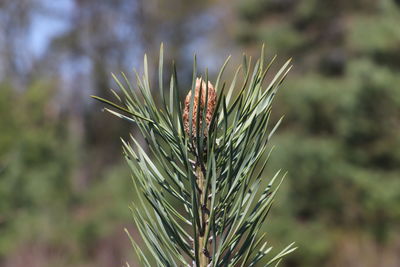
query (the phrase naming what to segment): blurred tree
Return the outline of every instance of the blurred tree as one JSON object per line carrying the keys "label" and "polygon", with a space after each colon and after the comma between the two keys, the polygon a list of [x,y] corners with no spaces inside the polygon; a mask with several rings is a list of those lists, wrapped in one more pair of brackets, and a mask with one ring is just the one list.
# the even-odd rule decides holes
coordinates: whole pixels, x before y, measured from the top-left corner
{"label": "blurred tree", "polygon": [[11,81],[16,82],[25,82],[30,70],[32,64],[32,60],[30,52],[26,45],[28,38],[29,27],[32,14],[32,10],[36,8],[36,6],[32,1],[24,0],[19,1],[5,0],[0,2],[0,59],[2,63],[0,74],[0,80],[7,78]]}
{"label": "blurred tree", "polygon": [[[291,184],[282,205],[288,207],[309,231],[299,245],[301,249],[294,255],[292,264],[299,266],[348,266],[349,258],[361,266],[383,266],[386,261],[382,255],[389,254],[391,237],[400,235],[398,224],[400,218],[397,204],[400,198],[398,187],[400,173],[399,154],[400,110],[399,71],[400,63],[398,59],[400,29],[397,25],[400,18],[400,8],[393,0],[325,1],[306,0],[294,1],[272,1],[253,0],[249,1],[239,1],[236,7],[238,19],[236,26],[236,37],[241,44],[249,49],[264,41],[271,50],[285,53],[295,59],[294,73],[288,81],[288,87],[296,90],[281,92],[276,109],[287,114],[283,127],[287,130],[277,140],[277,164],[288,167]],[[364,253],[362,259],[349,251],[341,250],[349,257],[338,257],[334,249],[347,239],[352,245],[354,236],[361,238],[371,235],[370,246],[376,247],[377,253]],[[292,240],[298,235],[296,227],[287,227],[283,234]],[[320,249],[315,249],[316,243],[322,243]],[[398,257],[394,262],[394,266],[400,264]],[[357,247],[361,250],[370,248]]]}
{"label": "blurred tree", "polygon": [[[224,45],[218,52],[209,56],[213,65],[220,52],[233,49],[230,40],[235,40],[250,53],[258,51],[261,42],[265,42],[270,52],[279,54],[282,58],[293,57],[295,66],[287,85],[292,91],[281,90],[275,109],[277,114],[287,114],[283,125],[272,162],[276,166],[288,165],[291,186],[282,200],[287,208],[272,228],[282,233],[282,243],[291,240],[304,240],[291,263],[301,266],[329,265],[334,266],[352,266],[356,257],[361,266],[386,266],[390,259],[396,267],[400,261],[393,251],[399,235],[398,224],[400,219],[398,182],[399,172],[399,110],[400,28],[400,6],[398,0],[266,0],[232,1],[136,0],[97,1],[81,0],[46,1],[2,0],[0,4],[0,121],[2,125],[0,136],[0,229],[2,237],[0,243],[0,265],[8,258],[37,254],[13,250],[19,238],[25,239],[34,232],[33,225],[57,225],[47,235],[52,236],[54,243],[70,247],[61,249],[73,258],[74,264],[88,261],[89,253],[94,256],[99,235],[107,232],[98,225],[99,217],[108,228],[119,218],[112,204],[96,195],[99,191],[111,193],[108,200],[124,199],[127,194],[124,173],[119,169],[120,147],[118,138],[124,126],[109,117],[99,120],[98,105],[89,102],[88,94],[93,93],[107,97],[108,89],[114,87],[108,72],[122,70],[129,74],[145,50],[150,53],[150,60],[158,60],[151,51],[157,51],[160,42],[164,40],[170,57],[177,60],[181,81],[190,80],[191,49],[211,42]],[[45,32],[60,23],[64,26],[49,37],[43,37]],[[42,53],[38,53],[33,36],[39,32]],[[295,214],[300,224],[292,225],[290,214]],[[223,31],[216,31],[219,22],[225,23]],[[216,13],[224,18],[211,23]],[[64,208],[48,208],[53,203]],[[65,232],[72,234],[64,241]],[[7,261],[10,266],[18,266],[12,261]],[[110,214],[106,219],[98,214]],[[87,205],[96,206],[94,212]],[[48,240],[48,246],[55,245]]]}
{"label": "blurred tree", "polygon": [[[1,221],[0,230],[2,237],[0,247],[0,253],[2,257],[7,250],[17,244],[22,237],[14,234],[10,229],[14,228],[19,220],[23,219],[28,213],[37,218],[50,214],[55,215],[58,209],[68,207],[69,203],[73,200],[69,176],[74,166],[74,161],[72,157],[75,153],[71,138],[66,135],[66,125],[62,122],[61,117],[54,102],[53,82],[36,82],[24,92],[17,92],[8,84],[0,84],[0,98],[1,102],[0,120],[7,125],[0,133],[0,207]],[[28,223],[24,225],[19,222],[26,230],[33,226]],[[18,232],[23,232],[23,229],[18,229]]]}
{"label": "blurred tree", "polygon": [[[0,135],[0,250],[0,266],[7,266],[71,266],[102,266],[121,265],[127,254],[123,247],[130,248],[120,236],[121,224],[129,215],[129,210],[124,208],[130,192],[128,174],[121,170],[119,137],[128,132],[125,125],[98,112],[100,106],[88,100],[91,93],[108,97],[109,89],[116,86],[111,80],[110,71],[125,71],[129,77],[134,76],[132,69],[138,65],[144,50],[148,52],[157,51],[162,40],[169,49],[167,63],[173,58],[179,61],[183,81],[190,79],[190,68],[186,68],[193,55],[187,51],[198,39],[204,39],[210,23],[200,24],[212,1],[200,1],[190,2],[181,0],[165,1],[120,0],[114,1],[65,0],[55,1],[1,0],[0,8],[0,121],[3,126]],[[114,207],[119,200],[121,209]],[[150,60],[158,61],[155,55]]]}

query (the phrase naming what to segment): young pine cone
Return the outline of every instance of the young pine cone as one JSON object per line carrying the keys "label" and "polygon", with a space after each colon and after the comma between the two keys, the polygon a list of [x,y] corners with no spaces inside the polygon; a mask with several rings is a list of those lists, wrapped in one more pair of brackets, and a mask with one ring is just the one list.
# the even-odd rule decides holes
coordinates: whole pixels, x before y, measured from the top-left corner
{"label": "young pine cone", "polygon": [[[197,121],[197,112],[198,108],[200,87],[201,87],[201,97],[199,113],[199,118],[200,120],[199,125],[199,129],[202,130],[202,124],[205,120],[206,125],[204,128],[204,136],[207,136],[210,124],[214,111],[216,104],[216,92],[212,84],[208,81],[208,97],[206,111],[205,115],[205,119],[202,118],[204,109],[206,104],[207,87],[205,82],[198,78],[196,79],[195,92],[192,114],[192,138],[197,137],[196,129]],[[187,134],[190,135],[190,129],[189,116],[191,97],[191,92],[190,90],[186,97],[184,104],[183,119],[184,129]]]}

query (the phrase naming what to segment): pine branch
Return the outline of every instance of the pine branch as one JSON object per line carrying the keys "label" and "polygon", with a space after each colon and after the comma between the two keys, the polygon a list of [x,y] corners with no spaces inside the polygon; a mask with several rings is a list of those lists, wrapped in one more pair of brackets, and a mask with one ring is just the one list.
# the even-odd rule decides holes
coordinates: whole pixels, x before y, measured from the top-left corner
{"label": "pine branch", "polygon": [[[272,102],[277,91],[291,67],[290,60],[285,63],[268,85],[264,85],[266,75],[275,58],[265,66],[264,61],[264,50],[252,69],[250,60],[244,57],[242,65],[237,69],[230,84],[221,81],[229,57],[221,68],[214,86],[209,80],[207,70],[202,78],[198,78],[196,56],[194,60],[192,86],[183,103],[180,102],[177,76],[174,64],[169,84],[169,92],[165,93],[163,77],[163,46],[161,46],[158,71],[160,99],[160,106],[152,96],[146,55],[144,59],[144,77],[137,75],[137,90],[133,87],[122,72],[122,81],[113,76],[124,97],[116,97],[122,104],[117,104],[99,97],[94,98],[110,106],[109,112],[138,126],[147,143],[149,153],[145,151],[132,136],[130,142],[122,140],[125,157],[132,171],[133,183],[140,201],[132,207],[133,218],[148,250],[143,250],[130,238],[140,261],[145,266],[149,266],[154,262],[159,266],[252,266],[266,258],[271,249],[264,240],[262,228],[272,206],[273,200],[283,178],[279,171],[265,187],[263,173],[270,154],[267,148],[271,137],[281,120],[270,131],[268,125]],[[291,245],[265,262],[267,266],[278,263],[286,255],[296,249]],[[242,84],[238,85],[240,71],[243,75]],[[281,181],[275,186],[275,181],[280,177]],[[235,96],[235,88],[240,89]]]}

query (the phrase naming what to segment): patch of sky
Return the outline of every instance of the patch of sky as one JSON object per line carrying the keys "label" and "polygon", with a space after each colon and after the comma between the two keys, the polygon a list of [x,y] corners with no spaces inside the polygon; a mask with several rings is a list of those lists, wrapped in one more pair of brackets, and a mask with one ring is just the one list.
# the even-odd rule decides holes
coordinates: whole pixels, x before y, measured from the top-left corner
{"label": "patch of sky", "polygon": [[51,40],[69,29],[71,16],[75,6],[73,0],[39,0],[40,8],[33,14],[29,36],[31,49],[35,57],[41,57],[46,51]]}

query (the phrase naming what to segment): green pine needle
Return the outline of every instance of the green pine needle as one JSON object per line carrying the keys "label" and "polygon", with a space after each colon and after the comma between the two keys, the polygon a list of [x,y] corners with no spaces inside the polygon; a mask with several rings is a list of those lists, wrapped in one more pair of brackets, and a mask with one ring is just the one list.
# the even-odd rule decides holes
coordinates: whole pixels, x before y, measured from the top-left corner
{"label": "green pine needle", "polygon": [[[266,75],[276,57],[267,64],[264,63],[264,47],[262,48],[261,57],[252,69],[251,59],[244,56],[242,65],[238,67],[230,83],[222,82],[223,73],[228,63],[229,57],[224,63],[215,82],[217,101],[210,124],[200,123],[206,115],[206,109],[202,107],[201,97],[204,93],[207,107],[210,91],[207,72],[202,76],[206,86],[205,90],[198,90],[200,95],[195,103],[197,68],[196,56],[194,57],[193,74],[189,112],[189,134],[185,133],[182,117],[183,104],[180,98],[175,65],[170,78],[169,94],[164,89],[163,71],[164,59],[163,46],[161,44],[158,71],[158,83],[159,99],[154,98],[155,92],[150,83],[148,71],[147,56],[144,57],[144,74],[141,78],[137,73],[137,88],[133,87],[122,72],[122,79],[128,88],[124,86],[117,76],[112,75],[122,93],[122,97],[116,96],[121,105],[97,96],[91,97],[111,107],[107,111],[114,115],[138,126],[147,144],[148,149],[143,148],[133,136],[130,141],[123,141],[123,148],[126,159],[131,169],[135,191],[140,200],[132,206],[133,219],[145,245],[145,250],[128,234],[140,262],[145,266],[192,266],[251,266],[263,262],[265,267],[279,264],[282,258],[296,249],[292,243],[276,255],[270,256],[272,247],[267,245],[262,229],[273,203],[273,199],[284,177],[279,171],[270,179],[263,177],[263,171],[266,167],[269,156],[269,140],[281,122],[282,118],[272,128],[268,126],[272,102],[277,91],[291,68],[291,60],[287,61],[267,85],[265,81]],[[197,136],[192,134],[192,129],[196,129]],[[206,136],[202,135],[209,126]]]}

